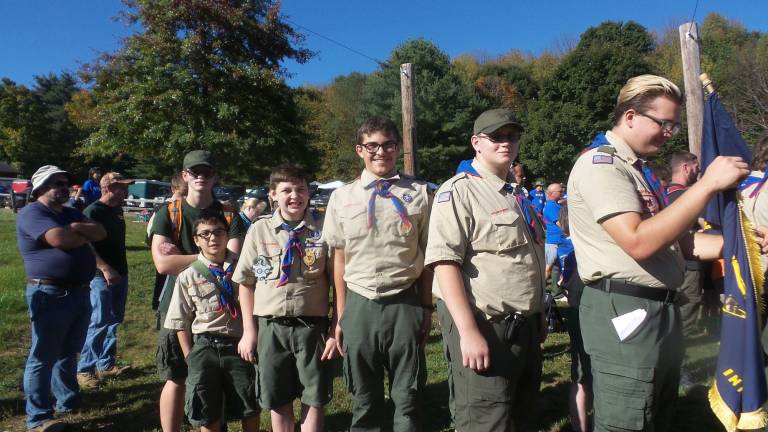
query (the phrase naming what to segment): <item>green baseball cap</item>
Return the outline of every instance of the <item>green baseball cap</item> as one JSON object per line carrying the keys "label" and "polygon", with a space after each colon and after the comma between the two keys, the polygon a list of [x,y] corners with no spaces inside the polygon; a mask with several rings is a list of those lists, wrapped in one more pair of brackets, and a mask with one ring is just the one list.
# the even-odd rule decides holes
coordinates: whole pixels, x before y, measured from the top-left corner
{"label": "green baseball cap", "polygon": [[514,114],[511,110],[503,108],[498,108],[485,111],[475,120],[473,133],[476,135],[482,133],[489,134],[494,132],[503,126],[508,125],[512,125],[523,131],[523,127],[516,118]]}
{"label": "green baseball cap", "polygon": [[204,150],[193,150],[186,154],[183,161],[183,169],[188,169],[192,167],[202,165],[207,166],[211,168],[215,168],[215,164],[211,152]]}

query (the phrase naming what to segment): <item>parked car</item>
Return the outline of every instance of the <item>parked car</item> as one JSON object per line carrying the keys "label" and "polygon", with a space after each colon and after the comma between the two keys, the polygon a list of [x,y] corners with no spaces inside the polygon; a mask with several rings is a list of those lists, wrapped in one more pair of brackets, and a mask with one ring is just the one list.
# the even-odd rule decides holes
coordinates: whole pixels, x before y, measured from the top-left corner
{"label": "parked car", "polygon": [[224,185],[220,186],[214,186],[213,191],[214,195],[217,200],[223,202],[238,202],[239,198],[245,194],[245,188],[241,186],[233,185]]}
{"label": "parked car", "polygon": [[125,202],[127,206],[146,208],[150,208],[165,201],[167,197],[172,196],[170,183],[154,180],[138,179],[132,184],[128,186],[128,196]]}
{"label": "parked car", "polygon": [[28,200],[28,196],[31,191],[31,180],[4,177],[0,177],[0,207],[6,207],[13,208],[13,204],[11,201],[11,196],[13,195],[15,206],[16,209],[24,206]]}
{"label": "parked car", "polygon": [[333,189],[318,189],[315,193],[310,199],[310,206],[315,208],[324,210],[327,206]]}

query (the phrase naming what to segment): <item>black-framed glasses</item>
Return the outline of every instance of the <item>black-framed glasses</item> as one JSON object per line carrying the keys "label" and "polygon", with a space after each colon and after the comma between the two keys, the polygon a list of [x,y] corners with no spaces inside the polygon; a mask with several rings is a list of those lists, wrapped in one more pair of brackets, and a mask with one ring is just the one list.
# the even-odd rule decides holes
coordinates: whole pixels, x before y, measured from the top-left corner
{"label": "black-framed glasses", "polygon": [[227,233],[227,230],[223,228],[216,228],[218,229],[210,230],[205,230],[195,234],[195,236],[196,236],[203,239],[208,240],[213,236],[220,237]]}
{"label": "black-framed glasses", "polygon": [[381,148],[386,153],[394,152],[397,149],[398,143],[394,141],[387,141],[383,143],[372,142],[360,144],[360,146],[364,148],[367,152],[371,154],[376,154]]}
{"label": "black-framed glasses", "polygon": [[208,168],[190,168],[185,170],[189,175],[195,178],[199,177],[204,178],[209,178],[215,176],[215,170]]}
{"label": "black-framed glasses", "polygon": [[515,131],[507,134],[498,133],[500,134],[493,133],[495,134],[483,134],[478,136],[485,138],[494,143],[501,143],[505,142],[510,143],[514,143],[519,142],[521,136],[520,132]]}
{"label": "black-framed glasses", "polygon": [[681,123],[668,120],[663,120],[644,112],[638,111],[637,110],[637,114],[648,118],[653,121],[661,127],[663,131],[672,135],[676,135],[680,131]]}

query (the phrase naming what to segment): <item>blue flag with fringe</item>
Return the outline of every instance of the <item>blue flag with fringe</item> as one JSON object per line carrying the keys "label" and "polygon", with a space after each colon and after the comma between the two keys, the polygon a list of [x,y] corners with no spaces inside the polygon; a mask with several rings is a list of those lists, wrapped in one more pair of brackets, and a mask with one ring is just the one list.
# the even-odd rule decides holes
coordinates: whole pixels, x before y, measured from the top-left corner
{"label": "blue flag with fringe", "polygon": [[[760,258],[760,249],[754,233],[754,227],[742,211],[740,194],[735,188],[717,195],[709,204],[704,218],[721,226],[724,240],[723,259],[725,266],[720,348],[713,384],[709,392],[709,399],[712,410],[729,432],[739,429],[763,429],[768,423],[768,416],[763,408],[767,394],[763,352],[760,339],[762,324],[764,275]],[[716,94],[711,94],[705,105],[702,144],[702,167],[703,171],[718,155],[739,156],[748,162],[751,158],[750,152],[728,113],[720,102]]]}

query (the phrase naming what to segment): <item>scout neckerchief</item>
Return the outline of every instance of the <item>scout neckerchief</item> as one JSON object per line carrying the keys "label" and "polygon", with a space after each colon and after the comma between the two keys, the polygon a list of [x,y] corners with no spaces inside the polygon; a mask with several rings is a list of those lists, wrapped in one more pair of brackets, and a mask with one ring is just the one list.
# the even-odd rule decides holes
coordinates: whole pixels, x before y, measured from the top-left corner
{"label": "scout neckerchief", "polygon": [[[530,202],[524,194],[520,185],[513,186],[512,184],[505,182],[503,189],[508,193],[513,195],[525,219],[532,239],[537,243],[541,244],[541,240],[537,233],[536,227],[539,222],[535,211]],[[465,160],[460,162],[456,172],[459,173],[465,173],[472,176],[482,178],[482,176],[472,165],[472,160]]]}
{"label": "scout neckerchief", "polygon": [[399,216],[404,229],[409,232],[412,227],[412,224],[410,220],[406,209],[401,200],[389,191],[392,184],[387,180],[379,179],[370,183],[366,188],[372,188],[372,192],[369,200],[367,213],[368,219],[368,230],[373,227],[375,220],[375,204],[377,196],[390,199],[395,209]]}
{"label": "scout neckerchief", "polygon": [[225,270],[222,266],[215,264],[206,265],[202,262],[198,260],[193,262],[192,266],[208,280],[219,288],[219,307],[216,312],[226,311],[235,320],[238,316],[238,306],[231,280],[232,275],[234,271],[234,263],[231,263]]}
{"label": "scout neckerchief", "polygon": [[[649,164],[645,160],[639,159],[632,166],[640,171],[650,188],[656,199],[659,206],[659,211],[662,210],[667,202],[666,192],[661,183],[655,175]],[[585,152],[592,149],[606,145],[613,146],[602,132],[597,134],[591,143],[585,148]]]}
{"label": "scout neckerchief", "polygon": [[757,186],[753,189],[749,195],[749,198],[753,198],[757,196],[768,179],[768,162],[765,168],[764,174],[762,177],[751,175],[746,178],[739,186],[739,191],[742,192],[751,186],[757,183]]}
{"label": "scout neckerchief", "polygon": [[306,225],[302,223],[295,228],[285,222],[280,225],[282,230],[287,231],[289,238],[284,247],[285,251],[281,265],[282,271],[281,277],[276,286],[279,287],[286,285],[289,280],[291,272],[291,268],[294,261],[294,249],[298,256],[302,258],[304,254],[299,236],[306,230]]}

